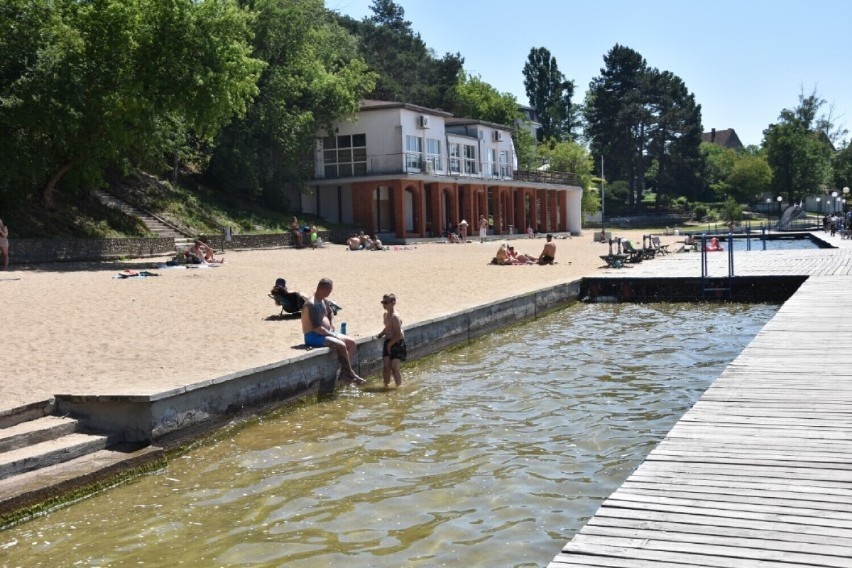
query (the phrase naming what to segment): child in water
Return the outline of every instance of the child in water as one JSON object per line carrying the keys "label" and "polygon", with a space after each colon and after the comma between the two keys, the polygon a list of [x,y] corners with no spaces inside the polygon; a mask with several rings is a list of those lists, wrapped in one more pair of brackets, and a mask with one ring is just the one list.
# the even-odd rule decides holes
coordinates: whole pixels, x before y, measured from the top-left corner
{"label": "child in water", "polygon": [[399,313],[395,309],[396,299],[393,293],[383,295],[381,303],[385,311],[383,315],[384,328],[376,337],[385,339],[383,346],[383,378],[385,387],[389,386],[391,376],[392,374],[397,387],[401,386],[402,382],[400,367],[401,362],[407,358],[407,349],[404,339],[404,333],[402,329],[402,321]]}

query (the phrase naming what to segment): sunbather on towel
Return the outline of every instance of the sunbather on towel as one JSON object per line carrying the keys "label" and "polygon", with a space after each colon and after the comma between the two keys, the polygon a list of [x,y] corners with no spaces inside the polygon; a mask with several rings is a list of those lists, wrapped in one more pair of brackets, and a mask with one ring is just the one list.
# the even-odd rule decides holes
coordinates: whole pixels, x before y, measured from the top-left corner
{"label": "sunbather on towel", "polygon": [[215,259],[213,249],[203,241],[196,239],[192,247],[185,252],[187,257],[193,264],[214,263],[223,263],[224,259]]}

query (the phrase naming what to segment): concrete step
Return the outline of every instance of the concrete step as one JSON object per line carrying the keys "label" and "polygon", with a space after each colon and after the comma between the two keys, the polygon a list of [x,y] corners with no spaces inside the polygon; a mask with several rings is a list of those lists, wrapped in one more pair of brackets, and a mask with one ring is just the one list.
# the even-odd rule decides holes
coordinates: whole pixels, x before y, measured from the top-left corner
{"label": "concrete step", "polygon": [[63,501],[65,496],[88,488],[92,491],[99,489],[97,483],[113,483],[117,480],[126,479],[127,471],[136,470],[142,472],[157,469],[165,465],[165,451],[160,447],[126,443],[111,446],[70,460],[26,472],[0,480],[0,527],[26,518],[34,512],[28,508],[39,505],[49,507]]}
{"label": "concrete step", "polygon": [[46,467],[73,459],[106,448],[108,440],[106,436],[77,433],[72,433],[61,437],[57,439],[45,441],[25,447],[12,450],[0,454],[0,479],[8,478],[26,472]]}
{"label": "concrete step", "polygon": [[7,428],[0,429],[0,453],[40,443],[74,433],[78,427],[78,421],[67,417],[46,416],[24,422]]}
{"label": "concrete step", "polygon": [[103,204],[120,210],[126,214],[140,219],[149,231],[159,237],[168,238],[181,237],[182,235],[150,214],[143,211],[117,197],[110,194],[103,190],[95,190],[94,193]]}
{"label": "concrete step", "polygon": [[54,402],[51,398],[50,400],[39,401],[6,410],[0,411],[0,429],[12,427],[23,422],[50,415],[54,410]]}

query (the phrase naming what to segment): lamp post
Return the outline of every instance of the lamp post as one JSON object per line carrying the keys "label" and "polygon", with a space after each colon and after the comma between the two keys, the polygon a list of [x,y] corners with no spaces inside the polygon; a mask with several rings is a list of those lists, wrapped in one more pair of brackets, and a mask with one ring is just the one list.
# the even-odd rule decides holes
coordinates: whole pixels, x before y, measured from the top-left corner
{"label": "lamp post", "polygon": [[765,210],[767,217],[767,230],[770,230],[769,226],[771,221],[770,214],[771,216],[771,202],[772,202],[771,198],[767,197],[765,200],[766,204],[766,208]]}
{"label": "lamp post", "polygon": [[782,205],[781,205],[783,200],[782,196],[779,195],[776,199],[777,199],[779,214],[778,229],[780,230],[781,228],[782,212]]}
{"label": "lamp post", "polygon": [[602,209],[601,214],[602,214],[601,225],[602,230],[601,233],[601,240],[605,240],[606,236],[604,223],[605,205],[605,193],[604,162],[604,158],[605,157],[601,156],[601,205]]}
{"label": "lamp post", "polygon": [[821,223],[820,219],[821,207],[821,197],[817,196],[819,197],[816,197],[817,211],[817,221],[816,223],[818,227]]}
{"label": "lamp post", "polygon": [[845,205],[850,189],[848,186],[844,186],[842,190],[843,192],[843,204]]}

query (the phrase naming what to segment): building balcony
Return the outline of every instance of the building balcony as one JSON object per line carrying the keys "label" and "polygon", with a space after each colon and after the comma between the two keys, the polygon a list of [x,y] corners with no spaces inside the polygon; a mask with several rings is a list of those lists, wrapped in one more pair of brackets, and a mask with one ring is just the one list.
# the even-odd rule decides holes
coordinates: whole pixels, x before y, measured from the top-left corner
{"label": "building balcony", "polygon": [[513,171],[510,164],[467,159],[460,157],[446,158],[442,156],[416,153],[396,153],[385,155],[367,156],[365,160],[348,163],[326,163],[317,174],[315,180],[337,180],[383,176],[407,176],[414,175],[438,178],[469,178],[479,180],[517,180],[544,183],[576,185],[576,176],[570,173],[517,170]]}

